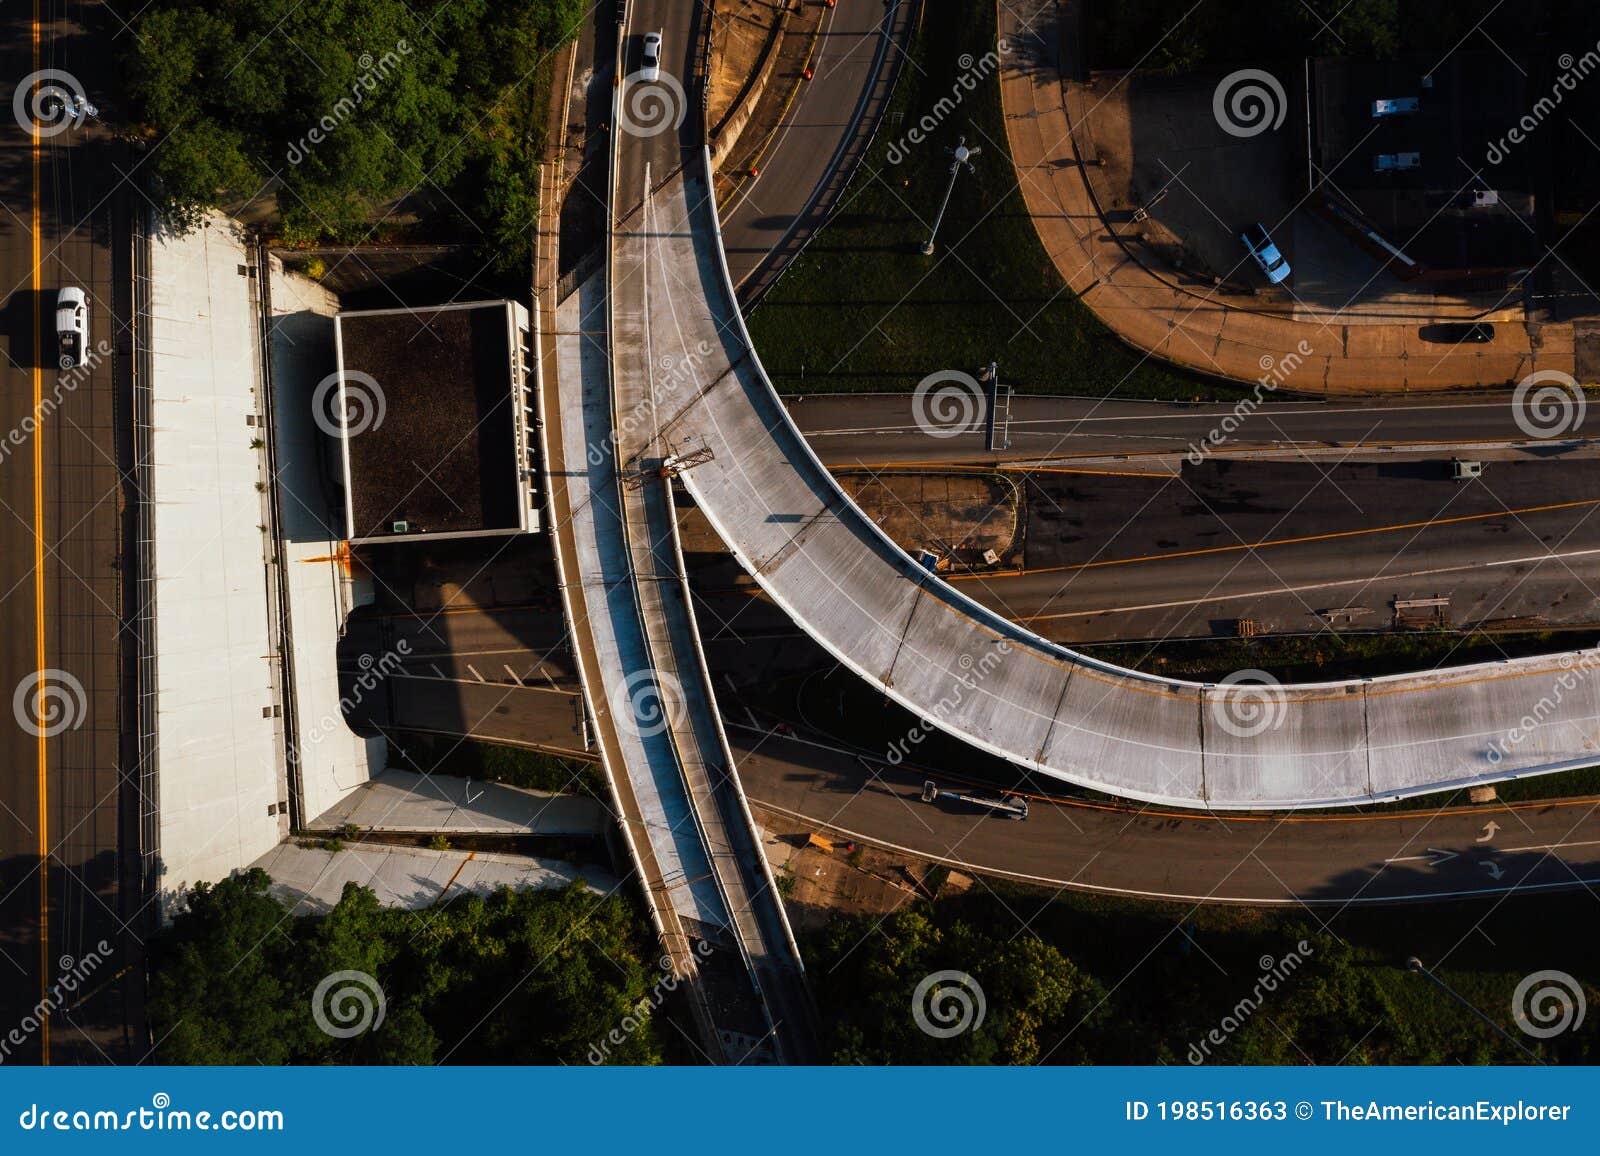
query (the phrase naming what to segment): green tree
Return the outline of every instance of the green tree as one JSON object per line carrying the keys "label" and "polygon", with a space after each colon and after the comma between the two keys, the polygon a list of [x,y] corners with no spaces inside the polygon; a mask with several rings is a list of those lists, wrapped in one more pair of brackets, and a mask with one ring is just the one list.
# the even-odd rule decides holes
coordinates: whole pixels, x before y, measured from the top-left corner
{"label": "green tree", "polygon": [[[824,1027],[833,1062],[875,1064],[1025,1064],[1082,1058],[1076,1047],[1061,1048],[1098,1003],[1096,985],[1056,948],[1026,933],[1001,939],[959,920],[942,929],[923,908],[903,910],[878,926],[861,919],[834,918],[821,933],[813,975],[820,986],[819,1003],[829,1012]],[[919,1004],[923,1020],[937,1028],[950,1028],[965,1020],[973,1025],[944,1039],[925,1030],[914,1010]],[[964,974],[971,980],[952,979],[925,990],[917,1001],[918,986],[929,976],[946,971]],[[980,1025],[976,1017],[980,990],[984,1016]]]}
{"label": "green tree", "polygon": [[150,1016],[156,1026],[157,1053],[173,1062],[192,1064],[281,1064],[289,1062],[308,1045],[304,1021],[293,1001],[293,923],[284,907],[266,894],[270,879],[258,868],[211,885],[200,884],[187,894],[187,910],[175,920],[171,932],[152,950]]}
{"label": "green tree", "polygon": [[155,0],[136,18],[125,67],[135,113],[149,145],[142,169],[167,220],[191,227],[206,208],[276,199],[282,236],[289,241],[363,240],[390,218],[400,199],[429,215],[433,228],[478,238],[505,264],[524,262],[531,242],[536,147],[542,127],[541,64],[576,30],[583,8],[573,0],[343,0],[306,4],[295,0]]}
{"label": "green tree", "polygon": [[[504,890],[421,912],[382,907],[371,889],[350,883],[328,914],[294,916],[268,894],[269,877],[257,868],[216,884],[195,887],[170,930],[151,945],[151,1013],[160,1061],[179,1064],[259,1064],[588,1063],[593,1049],[631,1017],[632,1027],[601,1054],[608,1063],[651,1064],[662,1060],[656,1007],[669,990],[643,946],[647,941],[637,914],[621,896],[602,897],[581,884],[546,892]],[[346,1039],[326,1031],[368,1016],[373,1022],[381,999],[383,1021]],[[319,985],[343,972],[360,974],[331,983],[317,1000]]]}

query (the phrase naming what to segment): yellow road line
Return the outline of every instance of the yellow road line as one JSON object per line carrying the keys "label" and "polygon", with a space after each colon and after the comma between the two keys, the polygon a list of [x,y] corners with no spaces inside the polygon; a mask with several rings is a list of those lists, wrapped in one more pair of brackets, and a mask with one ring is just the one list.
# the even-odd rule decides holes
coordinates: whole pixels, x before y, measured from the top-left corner
{"label": "yellow road line", "polygon": [[1586,499],[1484,513],[1301,536],[1130,557],[1020,570],[949,575],[948,582],[1082,570],[1259,549],[1287,545],[1333,540],[1476,521],[1600,505],[1600,499]]}
{"label": "yellow road line", "polygon": [[[985,464],[934,461],[841,463],[828,467],[835,473],[852,470],[923,472],[942,470],[962,472],[1012,473],[1017,472],[1153,478],[1170,479],[1177,476],[1171,472],[1096,469],[1071,467],[1030,466],[1003,461]],[[1049,459],[1018,459],[1024,461]]]}
{"label": "yellow road line", "polygon": [[[35,347],[32,370],[34,506],[34,560],[36,663],[35,695],[42,695],[46,658],[44,570],[45,563],[43,498],[42,359],[44,348]],[[38,805],[38,841],[40,896],[39,954],[41,1002],[41,1063],[47,1065],[50,1057],[50,1023],[48,1001],[50,982],[47,769],[47,729],[40,725],[37,741]],[[42,347],[41,288],[41,137],[36,131],[31,133],[32,204],[31,209],[31,278],[35,343]],[[40,0],[33,0],[31,41],[33,70],[36,74],[41,68]]]}
{"label": "yellow road line", "polygon": [[[1529,439],[1508,440],[1485,435],[1480,437],[1461,439],[1382,439],[1374,441],[1326,441],[1318,439],[1291,439],[1281,444],[1249,443],[1218,449],[1211,455],[1222,460],[1238,460],[1269,455],[1287,456],[1297,451],[1310,450],[1329,452],[1340,450],[1403,450],[1431,447],[1476,446],[1510,449],[1549,445],[1548,442]],[[1018,454],[995,458],[981,464],[965,458],[966,463],[1026,470],[1031,463],[1058,461],[1133,460],[1159,458],[1183,458],[1188,448]],[[883,464],[896,466],[949,465],[953,463],[938,459],[906,459]],[[866,434],[874,431],[822,431],[806,436],[837,435],[843,432]],[[1595,439],[1574,439],[1583,444],[1591,444]],[[1167,477],[1172,475],[1161,473],[1147,476]]]}

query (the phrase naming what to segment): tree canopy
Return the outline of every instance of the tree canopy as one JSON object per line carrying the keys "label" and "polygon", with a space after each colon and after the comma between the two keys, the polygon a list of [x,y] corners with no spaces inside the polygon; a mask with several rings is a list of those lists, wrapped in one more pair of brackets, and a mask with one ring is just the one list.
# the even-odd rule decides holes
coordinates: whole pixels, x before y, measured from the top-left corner
{"label": "tree canopy", "polygon": [[374,231],[392,201],[408,196],[430,209],[430,215],[509,261],[525,259],[534,225],[537,185],[531,144],[541,127],[540,66],[574,30],[583,10],[577,0],[337,0],[306,4],[293,0],[154,0],[135,21],[126,64],[135,114],[150,144],[144,167],[161,210],[175,223],[192,223],[204,208],[275,197],[284,239],[359,241]]}
{"label": "tree canopy", "polygon": [[[619,896],[601,897],[578,883],[558,891],[502,891],[419,912],[381,907],[371,889],[348,883],[338,904],[326,916],[294,916],[268,893],[269,876],[256,868],[214,885],[199,885],[187,895],[187,909],[152,947],[150,1013],[159,1062],[179,1064],[258,1064],[587,1063],[595,1058],[590,1048],[628,1020],[634,1027],[600,1053],[607,1063],[660,1063],[659,1033],[653,1020],[636,1012],[661,977],[644,950],[645,935],[633,910]],[[348,1039],[320,1028],[312,1008],[319,983],[344,971],[370,976],[383,996],[383,1022]],[[324,1017],[343,1024],[324,1000]]]}

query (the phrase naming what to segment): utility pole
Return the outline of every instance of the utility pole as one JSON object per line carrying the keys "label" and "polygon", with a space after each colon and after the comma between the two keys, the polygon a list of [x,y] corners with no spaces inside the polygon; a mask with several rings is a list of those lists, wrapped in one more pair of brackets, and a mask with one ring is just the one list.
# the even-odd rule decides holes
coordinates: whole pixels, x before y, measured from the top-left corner
{"label": "utility pole", "polygon": [[992,452],[1009,448],[1009,429],[1011,388],[1000,383],[997,362],[991,361],[981,375],[986,385],[987,400],[986,441],[986,451]]}
{"label": "utility pole", "polygon": [[949,179],[928,239],[924,243],[921,249],[922,254],[926,256],[931,255],[935,252],[935,239],[954,187],[957,176],[963,166],[973,172],[971,160],[982,152],[981,148],[967,149],[964,135],[958,139],[958,145],[953,149],[945,150],[953,157],[949,172]]}

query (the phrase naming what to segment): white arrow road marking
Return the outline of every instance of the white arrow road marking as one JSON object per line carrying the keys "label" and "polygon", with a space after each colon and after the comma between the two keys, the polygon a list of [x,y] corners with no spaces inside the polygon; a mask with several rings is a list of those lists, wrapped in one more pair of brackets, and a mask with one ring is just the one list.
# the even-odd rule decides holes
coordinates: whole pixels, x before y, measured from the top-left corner
{"label": "white arrow road marking", "polygon": [[1499,826],[1495,821],[1491,820],[1486,823],[1482,829],[1483,833],[1474,842],[1482,843],[1490,841],[1499,830]]}
{"label": "white arrow road marking", "polygon": [[1490,874],[1491,878],[1497,881],[1502,877],[1503,872],[1498,863],[1491,859],[1482,861],[1480,865]]}

